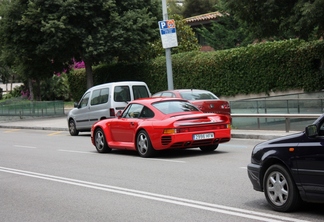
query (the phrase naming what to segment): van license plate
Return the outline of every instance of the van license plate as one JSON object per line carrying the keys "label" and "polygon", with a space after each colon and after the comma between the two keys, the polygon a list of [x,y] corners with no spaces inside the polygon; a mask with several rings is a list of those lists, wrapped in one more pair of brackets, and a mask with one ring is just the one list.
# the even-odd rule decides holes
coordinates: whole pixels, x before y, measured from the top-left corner
{"label": "van license plate", "polygon": [[214,133],[207,133],[203,134],[197,134],[193,135],[193,140],[197,140],[210,139],[214,138]]}

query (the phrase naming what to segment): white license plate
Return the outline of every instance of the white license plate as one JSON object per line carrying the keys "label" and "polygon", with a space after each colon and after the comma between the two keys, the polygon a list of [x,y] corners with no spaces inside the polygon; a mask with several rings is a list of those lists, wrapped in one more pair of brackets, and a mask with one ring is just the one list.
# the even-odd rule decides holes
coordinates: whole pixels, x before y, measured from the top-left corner
{"label": "white license plate", "polygon": [[214,133],[207,133],[203,134],[197,134],[193,135],[193,140],[198,140],[209,139],[214,138]]}

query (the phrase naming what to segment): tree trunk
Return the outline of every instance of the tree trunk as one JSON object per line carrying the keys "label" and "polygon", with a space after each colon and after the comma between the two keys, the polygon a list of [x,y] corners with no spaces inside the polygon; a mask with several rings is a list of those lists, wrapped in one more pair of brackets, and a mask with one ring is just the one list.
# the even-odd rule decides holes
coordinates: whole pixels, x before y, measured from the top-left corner
{"label": "tree trunk", "polygon": [[86,71],[87,81],[87,89],[91,88],[94,84],[93,79],[92,64],[92,62],[88,60],[84,60],[85,67]]}
{"label": "tree trunk", "polygon": [[33,101],[34,101],[34,96],[33,89],[32,80],[30,79],[28,79],[28,85],[30,96],[30,100]]}

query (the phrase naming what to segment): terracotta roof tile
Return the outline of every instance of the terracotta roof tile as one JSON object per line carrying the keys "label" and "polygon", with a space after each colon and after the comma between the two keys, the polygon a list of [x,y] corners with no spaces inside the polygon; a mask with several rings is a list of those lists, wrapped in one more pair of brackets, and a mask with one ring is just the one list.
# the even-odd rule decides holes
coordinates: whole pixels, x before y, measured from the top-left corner
{"label": "terracotta roof tile", "polygon": [[222,14],[221,13],[217,11],[218,12],[213,12],[204,14],[191,17],[183,19],[188,23],[190,23],[203,21],[214,20],[218,18],[218,17],[222,17],[224,15]]}

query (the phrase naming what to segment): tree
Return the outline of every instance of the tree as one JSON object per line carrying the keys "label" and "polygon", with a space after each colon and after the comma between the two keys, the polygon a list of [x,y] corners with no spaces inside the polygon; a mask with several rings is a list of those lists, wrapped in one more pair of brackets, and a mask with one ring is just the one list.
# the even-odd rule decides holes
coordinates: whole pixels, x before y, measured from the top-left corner
{"label": "tree", "polygon": [[183,7],[184,9],[183,5],[179,5],[175,0],[169,0],[167,1],[168,7],[168,11],[172,13],[170,14],[175,14],[182,15],[183,13]]}
{"label": "tree", "polygon": [[186,18],[211,12],[215,11],[215,6],[218,1],[219,0],[186,0],[184,1],[183,17]]}
{"label": "tree", "polygon": [[216,5],[215,8],[220,14],[216,21],[212,22],[210,26],[203,26],[200,28],[195,29],[205,40],[209,46],[216,50],[220,50],[242,46],[252,43],[254,39],[250,35],[246,30],[246,26],[245,23],[237,21],[234,16],[232,16],[228,13],[226,8],[224,2],[220,0]]}
{"label": "tree", "polygon": [[324,37],[324,0],[289,0],[285,1],[279,0],[261,0],[257,1],[243,0],[226,0],[226,6],[230,14],[239,20],[247,24],[247,29],[254,34],[255,38],[277,38],[281,39],[294,38],[308,39]]}
{"label": "tree", "polygon": [[59,72],[69,65],[73,58],[78,61],[84,60],[87,76],[87,88],[93,86],[92,66],[97,63],[110,60],[115,57],[121,60],[133,60],[140,56],[141,49],[147,46],[149,41],[158,37],[157,25],[160,3],[156,0],[123,1],[111,0],[93,0],[89,1],[71,0],[13,0],[9,6],[5,9],[4,17],[0,22],[0,41],[9,58],[15,57],[15,64],[20,66],[20,70],[26,77],[34,79],[42,79],[42,77],[51,77],[54,71]]}

